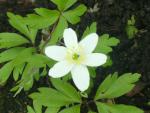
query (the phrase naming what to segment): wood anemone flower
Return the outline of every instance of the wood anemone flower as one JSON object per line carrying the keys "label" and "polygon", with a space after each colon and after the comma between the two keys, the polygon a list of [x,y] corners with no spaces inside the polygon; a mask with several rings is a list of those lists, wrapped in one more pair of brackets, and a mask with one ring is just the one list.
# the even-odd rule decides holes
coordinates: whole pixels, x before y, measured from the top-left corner
{"label": "wood anemone flower", "polygon": [[96,33],[92,33],[87,36],[82,40],[79,43],[75,31],[70,28],[67,29],[65,29],[64,32],[63,36],[64,38],[64,42],[66,47],[62,46],[49,46],[45,48],[45,54],[50,58],[56,61],[58,61],[49,71],[49,76],[56,78],[62,77],[71,72],[72,77],[73,81],[78,89],[83,92],[84,91],[88,89],[90,81],[90,77],[89,72],[87,66],[96,67],[102,65],[106,62],[107,58],[108,57],[104,54],[100,53],[92,53],[96,47],[96,46],[98,42],[98,36]]}

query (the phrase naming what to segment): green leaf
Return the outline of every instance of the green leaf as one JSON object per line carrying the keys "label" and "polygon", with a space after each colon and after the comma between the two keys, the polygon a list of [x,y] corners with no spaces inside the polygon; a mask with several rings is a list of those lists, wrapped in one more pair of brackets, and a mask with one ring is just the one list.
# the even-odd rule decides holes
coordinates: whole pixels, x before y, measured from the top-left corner
{"label": "green leaf", "polygon": [[19,35],[15,33],[0,33],[0,48],[8,48],[20,45],[27,43],[29,43],[29,41],[20,35]]}
{"label": "green leaf", "polygon": [[97,29],[97,23],[95,22],[93,22],[90,27],[87,27],[82,36],[82,38],[85,38],[88,34],[92,33],[96,33]]}
{"label": "green leaf", "polygon": [[90,67],[88,67],[89,72],[91,77],[94,78],[96,77],[96,68]]}
{"label": "green leaf", "polygon": [[51,88],[41,88],[37,89],[40,91],[38,93],[34,93],[30,95],[30,99],[31,98],[34,100],[36,100],[44,106],[51,107],[60,107],[65,105],[69,105],[69,104],[73,103],[73,101],[69,99],[69,98],[58,91]]}
{"label": "green leaf", "polygon": [[33,14],[28,14],[26,18],[25,17],[25,22],[28,26],[29,25],[30,28],[39,29],[47,28],[48,27],[55,23],[58,19],[60,13],[58,11],[54,10],[50,10],[42,8],[38,8],[40,9],[35,9],[35,11],[39,14],[41,15]]}
{"label": "green leaf", "polygon": [[132,90],[135,85],[134,83],[138,81],[140,77],[140,74],[134,73],[136,74],[129,73],[125,73],[127,74],[124,74],[118,78],[117,79],[117,75],[115,74],[111,76],[110,74],[99,87],[96,94],[95,99],[96,100],[106,98],[114,98],[119,97],[127,93]]}
{"label": "green leaf", "polygon": [[27,110],[28,112],[26,113],[35,113],[32,107],[31,106],[27,106]]}
{"label": "green leaf", "polygon": [[113,75],[109,74],[111,75],[108,75],[99,87],[97,91],[95,96],[95,100],[98,100],[100,98],[99,95],[102,94],[107,91],[112,84],[116,81],[118,77],[118,73],[114,73]]}
{"label": "green leaf", "polygon": [[145,112],[140,109],[134,106],[130,106],[121,104],[117,105],[113,104],[107,104],[99,102],[96,103],[98,110],[98,112],[101,113],[143,113]]}
{"label": "green leaf", "polygon": [[95,52],[107,54],[111,52],[112,52],[112,47],[117,46],[119,43],[120,42],[117,38],[113,37],[109,37],[109,35],[107,34],[103,34],[105,35],[100,36],[100,38],[98,42],[97,46],[95,50]]}
{"label": "green leaf", "polygon": [[34,75],[38,73],[39,72],[39,68],[35,68],[37,67],[33,64],[30,64],[28,63],[24,70],[21,80],[19,86],[24,88],[25,91],[29,90],[32,86],[33,84],[34,79]]}
{"label": "green leaf", "polygon": [[48,18],[55,16],[56,16],[61,13],[58,12],[60,11],[55,10],[51,10],[46,8],[36,8],[34,9],[36,13],[42,17],[50,17]]}
{"label": "green leaf", "polygon": [[19,15],[15,15],[12,13],[8,12],[7,15],[9,18],[9,23],[15,28],[30,39],[32,42],[33,44],[35,41],[36,36],[37,32],[37,29],[31,28],[27,25],[29,25],[29,23],[27,24],[25,20],[25,18],[24,18]]}
{"label": "green leaf", "polygon": [[60,11],[64,11],[71,7],[71,6],[77,2],[77,0],[50,0],[54,3],[55,3]]}
{"label": "green leaf", "polygon": [[16,48],[11,48],[1,53],[0,54],[0,63],[1,63],[12,60],[13,59],[23,50],[26,48],[22,47],[14,47]]}
{"label": "green leaf", "polygon": [[48,107],[45,112],[46,113],[58,113],[58,112],[60,108],[50,107]]}
{"label": "green leaf", "polygon": [[38,68],[45,67],[45,65],[47,65],[51,67],[52,65],[53,67],[54,61],[47,57],[47,56],[40,54],[35,54],[31,56],[25,61],[27,62],[34,65],[34,66]]}
{"label": "green leaf", "polygon": [[59,112],[60,113],[80,113],[80,105],[75,105],[77,106],[73,106],[69,108],[67,108]]}
{"label": "green leaf", "polygon": [[0,85],[4,85],[7,80],[9,77],[14,67],[13,68],[13,64],[14,63],[10,62],[6,64],[0,69]]}
{"label": "green leaf", "polygon": [[81,102],[81,98],[79,94],[75,88],[73,86],[66,82],[62,80],[56,79],[51,79],[51,81],[54,87],[63,94],[69,98],[67,99],[73,100],[71,101],[80,103]]}
{"label": "green leaf", "polygon": [[34,107],[35,113],[42,113],[42,106],[39,102],[38,104],[38,101],[33,101],[33,105]]}
{"label": "green leaf", "polygon": [[67,20],[69,22],[72,24],[77,24],[80,20],[80,16],[82,16],[85,12],[87,10],[86,6],[82,4],[83,5],[80,5],[76,8],[72,10],[70,10],[66,12],[63,13],[63,15]]}
{"label": "green leaf", "polygon": [[138,29],[134,26],[126,26],[126,32],[128,36],[129,40],[130,39],[134,38],[137,33],[138,33]]}
{"label": "green leaf", "polygon": [[26,91],[30,89],[33,85],[35,74],[37,74],[39,72],[39,68],[35,68],[33,65],[35,64],[27,64],[27,65],[24,70],[20,81],[18,81],[17,85],[10,90],[12,91],[16,91],[15,96],[20,93],[23,89]]}
{"label": "green leaf", "polygon": [[30,47],[32,48],[27,48],[22,51],[17,55],[15,59],[12,60],[14,61],[12,61],[15,66],[18,65],[23,64],[21,63],[27,62],[28,59],[36,52],[35,48]]}
{"label": "green leaf", "polygon": [[13,71],[13,77],[16,82],[19,78],[19,75],[21,75],[23,71],[25,64],[24,62],[23,64],[22,64],[15,66],[14,70]]}
{"label": "green leaf", "polygon": [[131,17],[132,18],[128,20],[126,27],[126,32],[128,36],[129,39],[131,39],[135,37],[135,36],[138,32],[138,30],[135,25],[135,18],[133,14]]}
{"label": "green leaf", "polygon": [[41,104],[36,101],[33,101],[33,105],[34,109],[32,107],[28,106],[27,105],[27,109],[28,113],[42,113],[42,106],[40,105]]}
{"label": "green leaf", "polygon": [[60,38],[64,36],[63,35],[64,29],[68,27],[68,24],[65,18],[61,16],[57,25],[51,36],[51,39],[47,45],[50,45],[55,44],[59,41],[58,40],[62,39]]}
{"label": "green leaf", "polygon": [[135,25],[135,16],[133,15],[132,14],[131,19],[130,18],[127,23],[130,27],[130,25],[133,26]]}
{"label": "green leaf", "polygon": [[23,17],[22,17],[19,15],[15,15],[12,13],[8,12],[7,15],[9,18],[9,23],[15,28],[23,34],[28,37],[29,37],[29,33],[28,29],[26,25],[23,21]]}
{"label": "green leaf", "polygon": [[113,62],[111,58],[109,57],[111,56],[107,56],[107,60],[105,64],[104,63],[103,67],[107,67],[112,66]]}
{"label": "green leaf", "polygon": [[21,92],[23,88],[25,91],[26,91],[30,89],[33,85],[35,73],[36,75],[38,71],[39,73],[39,69],[34,67],[32,64],[27,64],[27,66],[25,68],[20,81],[18,81],[17,85],[10,90],[12,91],[16,91],[15,96]]}

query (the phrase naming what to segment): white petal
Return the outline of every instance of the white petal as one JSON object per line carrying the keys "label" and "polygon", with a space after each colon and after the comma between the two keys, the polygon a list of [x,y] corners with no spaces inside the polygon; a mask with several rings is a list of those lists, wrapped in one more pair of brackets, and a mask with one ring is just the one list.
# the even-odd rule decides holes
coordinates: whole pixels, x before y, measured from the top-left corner
{"label": "white petal", "polygon": [[73,64],[70,64],[66,61],[61,61],[57,63],[49,70],[49,76],[52,76],[54,78],[58,78],[63,76],[69,73],[73,66]]}
{"label": "white petal", "polygon": [[45,48],[45,54],[49,57],[54,60],[59,61],[63,60],[65,58],[67,50],[65,47],[61,46],[49,46]]}
{"label": "white petal", "polygon": [[71,71],[73,80],[76,86],[79,90],[83,92],[83,91],[87,90],[89,86],[90,78],[88,70],[86,66],[78,65],[79,66],[75,66]]}
{"label": "white petal", "polygon": [[82,48],[83,47],[86,53],[90,53],[95,49],[98,42],[98,35],[95,33],[93,33],[87,36],[82,40],[80,41],[79,46],[80,44]]}
{"label": "white petal", "polygon": [[65,28],[63,36],[64,38],[64,42],[66,46],[66,47],[71,48],[69,47],[73,48],[71,47],[76,47],[78,43],[77,38],[77,36],[74,30],[70,28],[66,29]]}
{"label": "white petal", "polygon": [[84,64],[90,66],[96,67],[104,64],[105,62],[106,64],[107,56],[105,54],[99,53],[94,53],[87,55],[87,57]]}

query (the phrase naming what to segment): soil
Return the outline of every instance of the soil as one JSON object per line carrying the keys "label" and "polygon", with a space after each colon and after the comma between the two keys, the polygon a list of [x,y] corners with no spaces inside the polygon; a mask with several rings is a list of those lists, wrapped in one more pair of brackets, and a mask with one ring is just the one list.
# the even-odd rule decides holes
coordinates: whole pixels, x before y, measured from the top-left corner
{"label": "soil", "polygon": [[[99,68],[97,72],[98,72],[97,78],[95,82],[97,86],[93,90],[94,93],[97,87],[108,74],[118,71],[120,75],[124,73],[129,72],[135,73],[136,72],[141,73],[141,80],[137,84],[137,85],[132,92],[115,100],[117,104],[118,103],[133,105],[137,106],[146,111],[146,113],[150,113],[150,106],[147,105],[148,102],[150,102],[150,64],[149,66],[150,60],[150,0],[79,0],[79,2],[84,3],[89,9],[94,7],[98,2],[98,8],[93,12],[89,11],[83,16],[81,21],[76,27],[80,35],[81,35],[85,28],[89,25],[94,21],[97,21],[98,33],[100,35],[106,33],[116,37],[120,40],[120,44],[116,47],[115,47],[113,52],[111,53],[111,57],[113,61],[113,65],[108,68]],[[9,31],[15,31],[8,23],[7,19],[6,12],[9,11],[19,14],[24,15],[27,13],[32,13],[35,6],[36,7],[40,7],[55,8],[54,4],[49,3],[49,0],[37,0],[35,4],[33,4],[26,2],[26,3],[22,0],[6,0],[8,1],[0,4],[0,32]],[[9,91],[14,83],[11,78],[6,86],[0,88],[0,113],[26,113],[26,105],[32,102],[27,96],[30,92],[23,92],[15,98],[13,98],[13,93],[9,92]],[[138,34],[132,39],[128,39],[127,35],[125,31],[125,28],[127,21],[132,15],[135,15],[136,22],[136,26],[139,30]],[[45,85],[41,79],[38,83],[36,83],[32,91],[41,85]]]}

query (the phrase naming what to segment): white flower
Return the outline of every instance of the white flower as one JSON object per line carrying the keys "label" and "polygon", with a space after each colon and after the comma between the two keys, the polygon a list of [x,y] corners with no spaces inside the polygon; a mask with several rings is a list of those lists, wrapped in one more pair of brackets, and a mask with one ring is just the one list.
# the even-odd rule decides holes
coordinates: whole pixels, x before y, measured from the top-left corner
{"label": "white flower", "polygon": [[77,88],[81,91],[83,91],[87,90],[89,86],[90,78],[87,66],[97,67],[98,66],[102,65],[106,62],[107,58],[107,56],[101,53],[92,53],[96,47],[98,40],[98,35],[95,33],[93,33],[87,36],[82,40],[78,43],[77,36],[75,32],[70,28],[66,29],[65,30],[63,35],[64,39],[64,42],[66,47],[60,46],[50,46],[46,47],[45,52],[46,55],[52,59],[56,61],[58,61],[49,71],[49,76],[56,78],[62,77],[67,74],[71,71],[72,77],[73,80]]}

